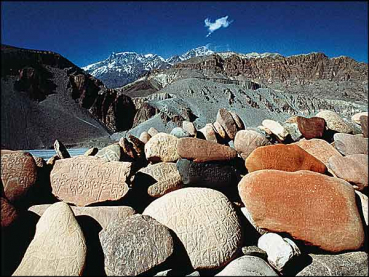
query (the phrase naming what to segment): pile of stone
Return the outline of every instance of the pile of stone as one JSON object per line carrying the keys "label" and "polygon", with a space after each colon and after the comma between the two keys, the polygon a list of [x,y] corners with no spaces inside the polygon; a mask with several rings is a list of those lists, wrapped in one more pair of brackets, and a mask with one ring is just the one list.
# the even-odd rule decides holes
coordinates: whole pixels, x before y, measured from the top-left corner
{"label": "pile of stone", "polygon": [[1,150],[1,218],[3,275],[112,275],[135,276],[140,274],[150,276],[214,276],[345,275],[368,275],[367,231],[368,221],[368,114],[362,113],[353,116],[351,124],[332,111],[321,111],[313,118],[293,117],[284,122],[265,119],[258,128],[248,128],[236,113],[220,108],[214,123],[209,123],[197,130],[192,122],[187,121],[167,134],[152,128],[142,133],[139,138],[129,135],[102,149],[91,148],[84,155],[71,157],[62,142],[56,140],[54,146],[56,155],[47,161],[22,151]]}

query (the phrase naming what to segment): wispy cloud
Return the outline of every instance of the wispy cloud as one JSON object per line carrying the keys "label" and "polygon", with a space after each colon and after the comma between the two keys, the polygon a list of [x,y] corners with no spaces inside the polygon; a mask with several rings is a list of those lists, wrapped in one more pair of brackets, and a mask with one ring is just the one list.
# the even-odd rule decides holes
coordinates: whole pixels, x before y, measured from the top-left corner
{"label": "wispy cloud", "polygon": [[209,32],[206,36],[207,37],[209,36],[215,31],[222,27],[225,28],[226,28],[234,21],[228,21],[228,16],[224,16],[226,17],[223,17],[216,19],[214,23],[211,22],[209,18],[206,18],[204,22],[205,22],[205,27],[207,27]]}

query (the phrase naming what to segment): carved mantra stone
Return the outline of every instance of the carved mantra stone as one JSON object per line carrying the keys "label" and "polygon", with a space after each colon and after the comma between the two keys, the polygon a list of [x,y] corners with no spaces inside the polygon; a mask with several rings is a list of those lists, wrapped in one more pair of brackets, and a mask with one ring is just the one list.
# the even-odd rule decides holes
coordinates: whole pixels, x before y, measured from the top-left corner
{"label": "carved mantra stone", "polygon": [[229,160],[233,159],[237,157],[237,151],[228,146],[223,145],[213,142],[205,140],[194,138],[181,138],[178,142],[177,149],[178,155],[183,158],[194,160],[195,162],[216,161]]}
{"label": "carved mantra stone", "polygon": [[277,145],[262,146],[254,150],[248,157],[245,161],[245,165],[249,173],[250,172],[266,169],[273,169],[294,172],[292,171],[305,170],[309,170],[321,173],[325,173],[327,169],[325,165],[319,160],[298,146],[297,145],[293,145],[275,144]]}
{"label": "carved mantra stone", "polygon": [[238,130],[242,130],[245,129],[245,126],[242,120],[237,114],[238,113],[236,113],[232,111],[230,111],[230,113],[232,116],[236,124]]}
{"label": "carved mantra stone", "polygon": [[184,188],[165,195],[155,200],[144,210],[143,214],[151,216],[167,227],[174,231],[183,244],[194,269],[208,269],[221,267],[230,261],[237,252],[242,243],[241,236],[241,227],[239,223],[237,215],[231,203],[225,195],[215,190],[204,188]]}
{"label": "carved mantra stone", "polygon": [[182,128],[188,132],[191,136],[195,137],[197,133],[197,131],[193,123],[189,121],[183,121],[182,124]]}
{"label": "carved mantra stone", "polygon": [[85,264],[86,254],[86,245],[84,236],[81,229],[76,220],[71,209],[66,203],[59,202],[50,206],[44,213],[39,220],[36,226],[36,233],[27,250],[19,266],[13,274],[15,276],[29,276],[33,275],[58,276],[81,276]]}
{"label": "carved mantra stone", "polygon": [[360,121],[361,125],[362,133],[364,137],[364,138],[368,138],[368,116],[366,115],[364,115],[360,117]]}
{"label": "carved mantra stone", "polygon": [[279,276],[269,264],[261,258],[254,256],[250,256],[246,255],[238,258],[231,262],[221,271],[214,276]]}
{"label": "carved mantra stone", "polygon": [[235,182],[237,183],[236,171],[232,166],[228,165],[228,162],[215,162],[209,163],[205,162],[199,163],[195,162],[185,159],[181,159],[177,161],[177,168],[182,179],[185,185],[191,185],[195,186],[212,188],[217,189],[215,188],[229,187]]}
{"label": "carved mantra stone", "polygon": [[31,154],[27,152],[15,151],[7,151],[1,150],[1,180],[3,185],[4,193],[5,197],[12,203],[22,199],[26,194],[29,189],[35,184],[37,177],[37,166],[34,159]]}
{"label": "carved mantra stone", "polygon": [[368,112],[359,112],[361,113],[357,113],[352,116],[351,119],[354,123],[361,125],[360,118],[362,116],[368,116]]}
{"label": "carved mantra stone", "polygon": [[322,139],[311,139],[309,140],[303,139],[293,144],[297,145],[316,158],[322,162],[327,166],[328,166],[328,162],[329,158],[334,156],[341,157],[343,156],[330,144],[326,141]]}
{"label": "carved mantra stone", "polygon": [[[127,218],[136,213],[132,207],[126,206],[104,206],[84,207],[70,206],[75,216],[89,216],[93,218],[100,224],[103,229],[106,229],[110,222],[118,220],[123,220]],[[31,206],[28,210],[40,216],[47,210],[47,208],[51,206],[50,204],[43,204]]]}
{"label": "carved mantra stone", "polygon": [[237,130],[237,126],[235,120],[234,120],[232,115],[230,112],[223,108],[221,108],[220,110],[219,108],[217,115],[216,120],[224,129],[230,139],[233,140],[236,134]]}
{"label": "carved mantra stone", "polygon": [[140,140],[145,144],[149,141],[151,137],[148,133],[148,132],[145,131],[141,133],[139,137]]}
{"label": "carved mantra stone", "polygon": [[227,135],[224,129],[220,124],[219,122],[215,121],[213,124],[214,128],[219,135],[222,139],[226,139],[227,137]]}
{"label": "carved mantra stone", "polygon": [[361,191],[368,186],[368,155],[362,154],[353,154],[355,155],[350,155],[343,157],[337,157],[337,156],[329,158],[329,164],[328,166],[338,178],[344,179],[346,181],[352,183],[354,188]]}
{"label": "carved mantra stone", "polygon": [[124,221],[118,220],[111,223],[106,230],[102,230],[99,235],[104,254],[105,270],[108,276],[114,275],[119,276],[135,276],[144,272],[164,262],[173,252],[173,240],[168,228],[158,222],[149,216],[136,214],[130,217]]}
{"label": "carved mantra stone", "polygon": [[11,225],[17,218],[18,217],[18,213],[14,207],[5,197],[1,197],[1,227],[2,229],[7,227]]}
{"label": "carved mantra stone", "polygon": [[303,136],[307,139],[317,138],[321,138],[323,135],[325,130],[326,124],[324,118],[317,117],[307,118],[299,116],[297,116],[297,124],[300,131]]}
{"label": "carved mantra stone", "polygon": [[327,110],[324,110],[315,115],[318,117],[325,119],[328,129],[341,133],[351,133],[352,131],[351,127],[339,116],[336,112]]}
{"label": "carved mantra stone", "polygon": [[251,216],[254,222],[259,228],[278,233],[286,233],[308,245],[313,245],[327,251],[336,252],[359,249],[363,245],[364,239],[364,231],[355,200],[355,192],[351,185],[344,180],[305,170],[294,172],[288,172],[276,170],[262,170],[248,174],[240,181],[238,188],[241,199]]}
{"label": "carved mantra stone", "polygon": [[218,141],[216,135],[216,131],[212,124],[211,123],[207,123],[203,128],[199,130],[204,136],[207,141],[209,141],[217,143]]}
{"label": "carved mantra stone", "polygon": [[98,157],[103,159],[106,161],[120,161],[121,157],[121,150],[119,144],[116,144],[116,143],[107,146],[98,151],[95,157]]}
{"label": "carved mantra stone", "polygon": [[244,160],[257,148],[261,146],[269,145],[270,143],[266,138],[265,136],[255,131],[251,130],[241,130],[236,133],[236,135],[234,141],[234,145],[236,150],[241,156]]}
{"label": "carved mantra stone", "polygon": [[335,147],[340,153],[344,155],[361,154],[368,154],[368,138],[365,138],[360,135],[354,135],[341,133],[337,133],[332,137],[334,137]]}
{"label": "carved mantra stone", "polygon": [[145,152],[147,160],[155,162],[173,162],[178,161],[179,157],[177,153],[177,144],[179,139],[172,135],[164,133],[159,133],[152,137],[145,145]]}
{"label": "carved mantra stone", "polygon": [[69,158],[71,157],[69,153],[64,145],[61,141],[57,140],[55,140],[54,145],[54,149],[59,157],[59,158],[63,159],[65,158]]}
{"label": "carved mantra stone", "polygon": [[156,164],[150,165],[145,168],[143,168],[138,171],[149,175],[154,178],[157,182],[152,185],[148,188],[148,194],[153,197],[159,197],[171,191],[179,189],[183,187],[182,179],[178,171],[175,163],[160,162]]}
{"label": "carved mantra stone", "polygon": [[126,180],[130,175],[132,163],[128,162],[107,162],[102,159],[92,156],[78,156],[73,158],[57,160],[50,174],[50,181],[52,189],[52,193],[58,198],[66,202],[75,204],[79,206],[84,206],[95,203],[111,200],[120,200],[128,191],[128,187]]}
{"label": "carved mantra stone", "polygon": [[265,119],[267,120],[263,120],[262,125],[266,128],[270,130],[270,132],[271,132],[281,140],[283,141],[288,135],[288,131],[278,122],[273,120]]}

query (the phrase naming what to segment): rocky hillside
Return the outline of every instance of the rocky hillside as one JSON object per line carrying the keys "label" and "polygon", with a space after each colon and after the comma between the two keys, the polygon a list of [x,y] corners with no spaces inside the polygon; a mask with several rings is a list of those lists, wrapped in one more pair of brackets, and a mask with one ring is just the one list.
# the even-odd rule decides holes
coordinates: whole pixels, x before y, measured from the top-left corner
{"label": "rocky hillside", "polygon": [[130,97],[105,87],[101,81],[89,75],[59,54],[48,51],[29,50],[2,45],[1,50],[2,65],[1,72],[1,146],[10,149],[27,149],[51,147],[56,139],[63,139],[67,145],[72,145],[77,142],[93,138],[106,136],[113,132],[129,129],[132,125],[135,109]]}

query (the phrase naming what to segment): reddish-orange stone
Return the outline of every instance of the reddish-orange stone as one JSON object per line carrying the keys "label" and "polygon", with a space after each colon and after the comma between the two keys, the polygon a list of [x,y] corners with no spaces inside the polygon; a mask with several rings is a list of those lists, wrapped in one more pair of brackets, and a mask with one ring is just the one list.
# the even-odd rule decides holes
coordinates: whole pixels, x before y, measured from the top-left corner
{"label": "reddish-orange stone", "polygon": [[324,118],[317,117],[307,118],[299,116],[297,116],[297,121],[298,127],[302,135],[307,139],[317,138],[321,138],[323,135],[325,129],[326,123]]}
{"label": "reddish-orange stone", "polygon": [[273,169],[294,172],[292,171],[305,170],[309,170],[321,173],[325,173],[327,169],[324,163],[319,160],[304,150],[300,147],[296,145],[292,145],[276,144],[278,145],[262,146],[254,150],[247,158],[245,162],[245,165],[249,173],[250,172],[266,169]]}

